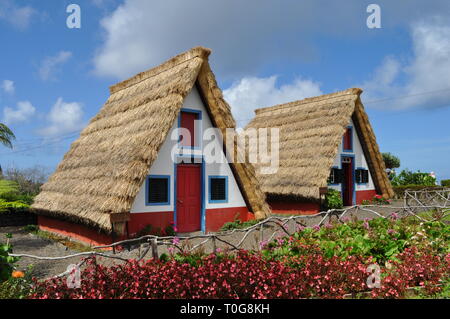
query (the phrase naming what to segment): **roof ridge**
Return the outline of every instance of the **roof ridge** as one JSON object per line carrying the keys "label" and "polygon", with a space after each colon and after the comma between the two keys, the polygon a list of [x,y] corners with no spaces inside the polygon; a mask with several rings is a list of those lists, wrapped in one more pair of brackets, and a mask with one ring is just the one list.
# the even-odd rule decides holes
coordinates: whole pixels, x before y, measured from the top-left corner
{"label": "roof ridge", "polygon": [[139,73],[125,80],[110,86],[110,94],[112,94],[129,87],[168,70],[180,64],[197,57],[201,57],[203,59],[207,59],[211,52],[211,50],[207,48],[201,46],[197,46],[175,56],[158,65],[147,70]]}
{"label": "roof ridge", "polygon": [[355,95],[355,94],[359,96],[363,91],[362,89],[358,88],[351,88],[336,92],[325,94],[318,96],[310,97],[303,99],[286,103],[278,104],[277,105],[260,108],[255,110],[255,114],[259,114],[276,110],[281,109],[285,109],[290,107],[294,107],[305,104],[312,103],[342,96],[349,95]]}

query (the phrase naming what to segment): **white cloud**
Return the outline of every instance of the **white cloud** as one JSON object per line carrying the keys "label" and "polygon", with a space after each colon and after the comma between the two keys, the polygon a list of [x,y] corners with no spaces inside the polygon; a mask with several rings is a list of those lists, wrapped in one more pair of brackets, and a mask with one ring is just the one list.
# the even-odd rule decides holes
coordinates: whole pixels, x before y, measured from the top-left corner
{"label": "white cloud", "polygon": [[[94,59],[95,71],[98,75],[123,78],[155,65],[182,51],[198,45],[209,47],[214,50],[214,61],[219,61],[213,68],[224,76],[250,74],[263,62],[274,56],[295,60],[314,58],[311,46],[304,43],[307,29],[331,26],[327,19],[316,20],[314,14],[323,15],[323,7],[298,1],[276,6],[276,11],[272,0],[245,1],[239,0],[217,1],[202,0],[190,1],[181,0],[167,1],[126,0],[117,9],[101,21],[101,25],[105,32],[105,40]],[[354,9],[349,10],[333,10],[333,17],[345,21]],[[325,8],[340,7],[332,3]],[[347,25],[341,28],[347,30],[351,28]]]}
{"label": "white cloud", "polygon": [[15,90],[14,81],[8,80],[3,80],[1,87],[5,93],[12,94],[13,94]]}
{"label": "white cloud", "polygon": [[236,82],[229,88],[223,91],[224,97],[231,106],[233,114],[238,122],[237,125],[242,127],[254,117],[254,109],[294,101],[322,94],[319,83],[310,80],[298,78],[291,83],[277,86],[277,76],[265,77],[267,78],[249,77],[243,77],[240,81]]}
{"label": "white cloud", "polygon": [[[450,24],[435,17],[434,19],[413,24],[411,30],[413,45],[413,55],[410,60],[403,62],[392,56],[387,57],[374,74],[371,79],[361,85],[367,91],[365,100],[383,100],[373,106],[384,108],[437,107],[450,105]],[[390,97],[400,97],[404,98],[389,100]]]}
{"label": "white cloud", "polygon": [[31,19],[38,13],[33,7],[29,6],[20,6],[16,5],[14,1],[8,0],[3,0],[0,4],[0,20],[3,20],[9,23],[18,29],[23,30],[27,29],[31,22]]}
{"label": "white cloud", "polygon": [[63,134],[70,133],[80,130],[84,125],[83,120],[83,116],[84,112],[81,104],[77,102],[65,102],[60,96],[52,108],[49,114],[47,119],[49,123],[48,127],[43,128],[38,131],[39,134],[46,137],[57,137]]}
{"label": "white cloud", "polygon": [[[201,45],[211,48],[214,53],[211,59],[215,72],[224,80],[257,74],[261,67],[269,61],[277,63],[285,61],[291,64],[301,61],[321,60],[320,52],[315,51],[314,40],[324,34],[328,36],[338,35],[346,38],[358,36],[370,36],[374,33],[365,26],[367,16],[366,9],[368,3],[359,0],[337,1],[322,0],[308,1],[291,1],[279,0],[276,6],[272,0],[235,0],[219,1],[201,0],[189,1],[183,0],[161,1],[135,0],[126,0],[100,22],[104,32],[104,42],[98,50],[94,60],[95,73],[102,76],[109,76],[121,79],[156,65],[176,54],[197,45]],[[421,0],[398,1],[386,0],[376,1],[382,8],[383,28],[391,28],[400,25],[405,26],[418,17],[448,12],[450,5],[449,0],[434,0],[432,4]]]}
{"label": "white cloud", "polygon": [[3,111],[3,121],[8,125],[16,123],[25,122],[29,120],[35,113],[36,112],[36,108],[28,101],[22,101],[17,103],[17,108],[15,109],[9,107],[5,107]]}
{"label": "white cloud", "polygon": [[68,51],[61,51],[54,56],[47,57],[43,60],[39,69],[39,74],[42,80],[54,80],[58,72],[60,72],[60,67],[72,57],[72,53]]}

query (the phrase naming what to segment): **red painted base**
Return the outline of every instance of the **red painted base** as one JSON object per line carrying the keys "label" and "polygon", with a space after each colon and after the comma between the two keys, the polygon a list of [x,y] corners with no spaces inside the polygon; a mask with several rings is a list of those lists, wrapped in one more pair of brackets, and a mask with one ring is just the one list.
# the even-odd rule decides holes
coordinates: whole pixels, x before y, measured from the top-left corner
{"label": "red painted base", "polygon": [[206,210],[206,232],[215,232],[220,230],[220,229],[225,223],[233,221],[237,218],[242,221],[246,221],[254,218],[252,213],[250,217],[249,215],[247,207],[233,207],[235,208],[212,209]]}
{"label": "red painted base", "polygon": [[277,214],[301,215],[310,215],[317,214],[320,210],[320,206],[318,203],[298,202],[268,202],[272,209],[272,213]]}
{"label": "red painted base", "polygon": [[132,237],[137,233],[143,229],[148,225],[151,225],[153,229],[159,229],[163,230],[172,223],[174,222],[173,217],[173,211],[163,212],[139,213],[130,213],[130,219],[128,223],[128,229],[130,237]]}
{"label": "red painted base", "polygon": [[356,204],[358,205],[362,204],[362,201],[365,200],[370,200],[377,194],[376,191],[377,190],[368,190],[364,191],[357,191],[356,194]]}
{"label": "red painted base", "polygon": [[[38,216],[38,224],[40,229],[60,235],[65,237],[69,237],[81,242],[94,246],[112,244],[112,236],[104,234],[86,226],[43,216]],[[233,207],[235,208],[213,209],[206,210],[206,232],[214,232],[219,230],[227,222],[233,221],[237,218],[242,221],[246,221],[254,219],[254,215],[248,212],[247,207]],[[148,225],[151,225],[154,229],[158,228],[163,230],[174,222],[173,217],[173,212],[154,212],[150,213],[134,213],[130,214],[130,219],[128,223],[128,228],[129,236],[132,237]]]}
{"label": "red painted base", "polygon": [[92,246],[98,246],[111,244],[113,242],[111,236],[97,231],[92,228],[87,227],[83,225],[77,224],[48,217],[39,215],[38,218],[38,225],[41,230],[50,232],[64,237],[68,237]]}

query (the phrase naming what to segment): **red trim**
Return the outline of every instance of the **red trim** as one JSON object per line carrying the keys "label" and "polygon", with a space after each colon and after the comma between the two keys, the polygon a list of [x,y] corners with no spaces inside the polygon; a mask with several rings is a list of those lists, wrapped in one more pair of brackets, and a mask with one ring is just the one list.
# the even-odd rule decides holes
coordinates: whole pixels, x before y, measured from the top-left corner
{"label": "red trim", "polygon": [[320,206],[318,203],[298,202],[270,202],[269,205],[271,206],[273,214],[279,214],[302,215],[308,215],[317,214],[320,210]]}
{"label": "red trim", "polygon": [[363,191],[356,191],[356,204],[358,205],[362,204],[362,201],[365,200],[370,200],[377,194],[376,191],[377,190],[365,190]]}
{"label": "red trim", "polygon": [[240,221],[246,221],[250,219],[254,219],[253,214],[249,214],[247,207],[231,207],[233,208],[226,207],[228,208],[212,209],[206,209],[206,232],[214,232],[219,230],[227,222],[235,221],[236,215]]}
{"label": "red trim", "polygon": [[107,245],[112,243],[112,236],[101,233],[93,229],[86,226],[44,216],[38,215],[38,225],[41,230],[51,232],[64,237],[69,237],[81,242],[94,246]]}

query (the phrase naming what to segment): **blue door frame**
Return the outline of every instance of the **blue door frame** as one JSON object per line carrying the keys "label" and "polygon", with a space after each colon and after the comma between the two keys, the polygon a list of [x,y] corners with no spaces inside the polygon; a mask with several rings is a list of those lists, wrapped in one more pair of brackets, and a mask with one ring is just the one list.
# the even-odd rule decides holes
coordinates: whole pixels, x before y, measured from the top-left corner
{"label": "blue door frame", "polygon": [[[352,158],[352,165],[351,169],[352,173],[352,181],[353,187],[352,185],[353,190],[352,197],[352,205],[355,205],[356,201],[356,191],[355,172],[355,155],[347,154],[341,154],[341,162],[340,160],[341,170],[343,167],[342,162],[344,157],[348,157]],[[344,197],[344,191],[343,187],[344,183],[342,183],[341,186],[341,195],[343,199]]]}

